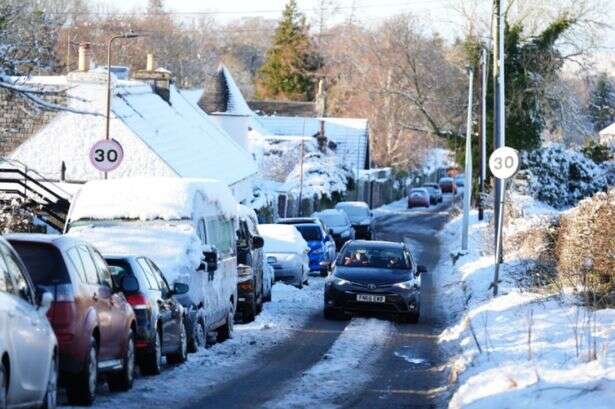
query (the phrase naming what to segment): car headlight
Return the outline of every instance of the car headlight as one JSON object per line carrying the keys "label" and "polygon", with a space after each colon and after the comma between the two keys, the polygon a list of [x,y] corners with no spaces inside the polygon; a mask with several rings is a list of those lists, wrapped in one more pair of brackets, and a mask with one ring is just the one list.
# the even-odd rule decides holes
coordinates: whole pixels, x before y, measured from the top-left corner
{"label": "car headlight", "polygon": [[393,287],[399,288],[401,289],[408,290],[413,289],[416,284],[415,280],[409,280],[411,281],[407,281],[394,284]]}
{"label": "car headlight", "polygon": [[332,275],[331,283],[335,286],[342,287],[347,285],[351,283],[350,282],[341,278],[333,276]]}
{"label": "car headlight", "polygon": [[268,256],[267,259],[267,263],[270,264],[276,264],[277,262],[277,258],[273,256]]}

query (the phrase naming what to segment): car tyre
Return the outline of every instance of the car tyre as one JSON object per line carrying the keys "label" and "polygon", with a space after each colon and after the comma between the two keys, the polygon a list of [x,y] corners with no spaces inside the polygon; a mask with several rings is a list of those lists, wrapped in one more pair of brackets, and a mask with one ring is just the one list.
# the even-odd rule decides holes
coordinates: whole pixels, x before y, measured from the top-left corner
{"label": "car tyre", "polygon": [[86,357],[85,367],[81,373],[70,377],[66,390],[68,400],[71,405],[88,406],[92,405],[96,396],[96,389],[98,382],[98,349],[96,339],[91,337]]}
{"label": "car tyre", "polygon": [[161,373],[162,369],[162,343],[160,333],[157,329],[156,334],[154,338],[154,351],[145,355],[141,360],[140,364],[140,368],[143,375],[157,375]]}
{"label": "car tyre", "polygon": [[232,304],[228,313],[225,324],[220,327],[216,330],[217,336],[217,342],[223,342],[233,337],[233,333],[234,317]]}
{"label": "car tyre", "polygon": [[180,344],[177,351],[173,353],[167,354],[167,362],[174,365],[184,363],[187,359],[188,350],[187,339],[187,333],[185,324],[183,319],[180,324]]}
{"label": "car tyre", "polygon": [[109,390],[113,392],[128,391],[132,388],[134,382],[135,366],[135,346],[133,333],[131,330],[128,335],[126,351],[124,356],[122,370],[118,372],[108,375],[107,380]]}
{"label": "car tyre", "polygon": [[6,409],[7,405],[8,380],[8,375],[5,367],[3,363],[0,363],[0,409]]}
{"label": "car tyre", "polygon": [[242,322],[245,323],[249,323],[254,321],[257,312],[256,297],[256,293],[254,292],[252,296],[252,299],[249,305],[245,306],[242,310]]}
{"label": "car tyre", "polygon": [[[54,353],[54,356],[50,364],[50,370],[47,385],[47,389],[44,398],[43,402],[42,409],[56,409],[57,405],[57,395],[58,381],[59,363],[57,358]],[[1,403],[0,408],[2,408]]]}
{"label": "car tyre", "polygon": [[268,302],[272,301],[272,294],[271,287],[268,292],[264,297],[264,302]]}
{"label": "car tyre", "polygon": [[206,343],[206,335],[203,322],[198,320],[193,324],[194,326],[192,333],[192,336],[188,343],[188,353],[196,353],[200,347],[205,347]]}

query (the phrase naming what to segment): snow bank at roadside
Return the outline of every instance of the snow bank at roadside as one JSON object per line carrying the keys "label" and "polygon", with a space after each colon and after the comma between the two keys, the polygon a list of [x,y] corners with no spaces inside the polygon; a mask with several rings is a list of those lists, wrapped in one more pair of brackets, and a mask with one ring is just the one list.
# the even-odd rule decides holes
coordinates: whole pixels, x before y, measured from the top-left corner
{"label": "snow bank at roadside", "polygon": [[[457,322],[442,333],[440,342],[444,345],[456,345],[459,349],[453,367],[459,375],[458,386],[449,403],[450,408],[537,407],[546,408],[611,408],[615,398],[615,309],[593,311],[574,305],[571,297],[535,290],[518,289],[516,277],[524,267],[521,257],[513,252],[506,255],[506,262],[501,271],[500,296],[493,298],[489,287],[493,278],[494,258],[491,252],[492,229],[487,222],[479,222],[474,212],[470,229],[470,252],[454,261],[458,254],[460,243],[461,217],[450,222],[441,234],[442,241],[451,256],[443,259],[435,276],[448,305],[442,306],[451,310],[464,310]],[[510,228],[520,233],[540,222],[541,218],[553,216],[553,209],[526,198],[520,217],[512,221]]]}
{"label": "snow bank at roadside", "polygon": [[259,366],[259,360],[267,350],[291,337],[297,329],[302,328],[312,315],[322,311],[322,296],[324,280],[320,278],[310,277],[310,286],[300,290],[294,287],[280,283],[275,284],[272,290],[272,301],[265,304],[263,311],[253,323],[235,325],[234,338],[191,355],[184,365],[166,368],[161,375],[136,379],[134,387],[130,393],[118,394],[110,394],[101,390],[94,407],[102,409],[112,409],[168,408],[182,406],[204,395],[214,387],[242,375]]}
{"label": "snow bank at roadside", "polygon": [[374,319],[355,318],[347,326],[322,360],[305,372],[302,377],[293,382],[280,394],[281,398],[272,402],[265,403],[264,407],[275,409],[319,407],[317,408],[334,408],[339,406],[339,402],[333,402],[335,398],[359,389],[370,380],[369,373],[364,368],[368,367],[379,358],[383,346],[387,341],[395,328],[391,322]]}

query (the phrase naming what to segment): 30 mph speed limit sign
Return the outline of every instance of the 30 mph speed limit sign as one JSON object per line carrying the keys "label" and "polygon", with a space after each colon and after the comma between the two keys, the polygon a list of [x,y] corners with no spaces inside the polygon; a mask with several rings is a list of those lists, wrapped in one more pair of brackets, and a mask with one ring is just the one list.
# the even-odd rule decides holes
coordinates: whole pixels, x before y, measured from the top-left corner
{"label": "30 mph speed limit sign", "polygon": [[104,139],[95,143],[90,150],[89,156],[92,164],[96,169],[102,172],[109,172],[114,170],[121,164],[123,157],[123,150],[121,145],[115,139]]}
{"label": "30 mph speed limit sign", "polygon": [[502,147],[495,150],[491,155],[489,159],[489,168],[494,176],[499,179],[507,179],[513,176],[517,172],[519,165],[519,157],[518,153],[515,149],[508,147]]}

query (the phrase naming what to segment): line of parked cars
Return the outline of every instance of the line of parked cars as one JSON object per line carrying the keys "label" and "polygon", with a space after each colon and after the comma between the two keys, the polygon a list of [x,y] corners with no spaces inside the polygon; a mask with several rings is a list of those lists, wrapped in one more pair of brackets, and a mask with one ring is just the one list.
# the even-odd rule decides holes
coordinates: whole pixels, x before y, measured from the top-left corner
{"label": "line of parked cars", "polygon": [[428,208],[433,205],[436,205],[443,202],[443,194],[448,193],[454,195],[456,195],[459,190],[463,189],[464,183],[464,175],[458,175],[455,177],[444,177],[440,179],[438,183],[426,183],[419,187],[412,188],[408,191],[407,204],[407,208],[423,207]]}
{"label": "line of parked cars", "polygon": [[215,333],[218,343],[232,337],[234,321],[251,322],[271,298],[273,282],[279,280],[301,287],[309,282],[310,271],[327,275],[339,249],[352,239],[372,237],[372,213],[363,202],[341,202],[335,208],[316,213],[310,218],[281,219],[275,224],[260,224],[254,211],[237,203],[226,186],[217,181],[164,178],[134,178],[90,182],[84,185],[72,201],[63,235],[11,234],[0,239],[0,408],[30,406],[53,408],[57,405],[58,387],[64,387],[70,405],[91,405],[96,397],[97,386],[104,380],[111,391],[126,391],[132,388],[137,367],[143,375],[157,375],[162,371],[165,358],[167,364],[182,364],[189,354],[204,346],[210,333]]}

